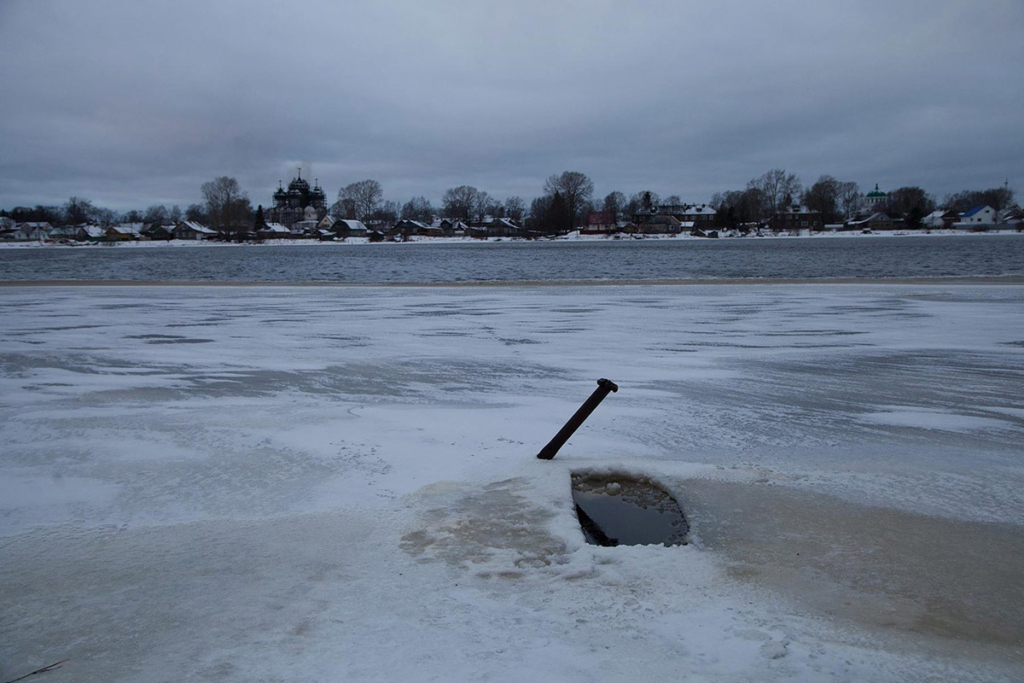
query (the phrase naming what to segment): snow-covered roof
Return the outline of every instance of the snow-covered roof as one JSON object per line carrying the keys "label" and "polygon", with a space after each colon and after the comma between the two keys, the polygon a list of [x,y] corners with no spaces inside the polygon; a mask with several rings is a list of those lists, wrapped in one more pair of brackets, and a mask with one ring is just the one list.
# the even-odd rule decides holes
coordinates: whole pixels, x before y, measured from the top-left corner
{"label": "snow-covered roof", "polygon": [[339,219],[336,224],[342,224],[346,226],[350,231],[366,231],[369,229],[361,221],[350,219]]}
{"label": "snow-covered roof", "polygon": [[216,231],[197,222],[193,221],[183,221],[178,224],[179,228],[183,226],[188,229],[200,234],[216,234]]}
{"label": "snow-covered roof", "polygon": [[714,215],[718,212],[709,205],[674,204],[672,205],[667,204],[658,206],[657,212],[666,215],[693,215],[697,216],[708,215]]}
{"label": "snow-covered roof", "polygon": [[142,224],[134,223],[129,224],[122,224],[113,226],[108,230],[125,235],[141,235]]}
{"label": "snow-covered roof", "polygon": [[884,213],[880,212],[876,212],[867,217],[859,220],[848,221],[850,226],[870,223],[871,222],[892,220]]}
{"label": "snow-covered roof", "polygon": [[274,222],[270,222],[265,224],[262,232],[281,233],[290,233],[289,229],[283,225],[279,223]]}

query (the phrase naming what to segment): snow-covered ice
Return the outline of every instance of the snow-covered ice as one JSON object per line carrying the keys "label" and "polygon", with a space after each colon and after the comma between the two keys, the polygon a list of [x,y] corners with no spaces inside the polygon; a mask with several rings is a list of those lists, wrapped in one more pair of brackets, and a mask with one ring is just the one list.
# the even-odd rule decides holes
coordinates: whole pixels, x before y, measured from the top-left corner
{"label": "snow-covered ice", "polygon": [[[0,681],[67,659],[39,681],[339,681],[343,680],[784,681],[1021,680],[1024,670],[1024,287],[1013,285],[708,285],[697,286],[287,287],[2,287],[0,306]],[[650,476],[679,499],[691,522],[693,544],[680,548],[587,546],[574,514],[569,477],[575,471]],[[533,457],[591,392],[600,376],[620,385],[551,462]]]}

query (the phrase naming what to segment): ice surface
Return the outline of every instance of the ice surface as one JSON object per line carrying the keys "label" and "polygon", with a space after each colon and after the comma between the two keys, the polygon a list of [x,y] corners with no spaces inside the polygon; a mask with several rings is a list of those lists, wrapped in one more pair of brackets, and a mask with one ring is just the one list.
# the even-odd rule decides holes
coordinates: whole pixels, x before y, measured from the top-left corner
{"label": "ice surface", "polygon": [[[820,285],[394,288],[248,287],[4,287],[0,300],[0,681],[69,658],[47,681],[604,680],[1015,680],[1024,672],[1024,539],[1024,401],[1024,289],[1018,286]],[[570,477],[575,471],[651,477],[680,501],[692,523],[690,546],[601,548],[585,544],[572,505]],[[605,401],[551,463],[533,457],[591,391],[596,377],[612,377],[622,389]]]}

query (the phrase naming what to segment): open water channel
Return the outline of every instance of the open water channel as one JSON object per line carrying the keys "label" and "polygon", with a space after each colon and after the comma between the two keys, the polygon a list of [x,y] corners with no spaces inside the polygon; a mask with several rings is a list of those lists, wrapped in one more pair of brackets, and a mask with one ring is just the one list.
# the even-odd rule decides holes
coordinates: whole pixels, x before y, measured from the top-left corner
{"label": "open water channel", "polygon": [[697,240],[693,239],[505,242],[421,242],[401,244],[231,245],[195,247],[118,246],[54,247],[0,249],[0,281],[78,280],[118,281],[402,283],[504,282],[577,280],[772,279],[984,277],[1024,276],[1024,235],[860,236],[837,238],[789,238]]}

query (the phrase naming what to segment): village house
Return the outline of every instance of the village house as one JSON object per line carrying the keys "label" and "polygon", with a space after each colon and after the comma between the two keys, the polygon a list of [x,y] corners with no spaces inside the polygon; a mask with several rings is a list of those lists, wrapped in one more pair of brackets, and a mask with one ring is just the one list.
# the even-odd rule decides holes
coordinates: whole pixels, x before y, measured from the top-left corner
{"label": "village house", "polygon": [[959,217],[955,211],[938,209],[927,215],[921,222],[925,227],[933,229],[952,228],[957,221]]}
{"label": "village house", "polygon": [[212,229],[193,221],[180,221],[176,225],[172,232],[174,239],[182,240],[205,240],[217,238],[218,233]]}
{"label": "village house", "polygon": [[714,208],[708,205],[683,204],[681,205],[660,205],[657,210],[657,214],[662,215],[670,215],[677,219],[681,224],[691,223],[693,228],[700,229],[707,229],[712,226],[716,218],[717,212]]}
{"label": "village house", "polygon": [[393,233],[405,236],[417,236],[428,235],[430,232],[430,226],[420,221],[405,219],[397,221],[393,228]]}
{"label": "village house", "polygon": [[68,240],[84,242],[85,241],[97,241],[104,238],[106,232],[102,227],[94,225],[82,224],[83,225],[58,227],[51,230],[49,234],[49,240]]}
{"label": "village house", "polygon": [[49,222],[26,222],[18,225],[14,233],[14,239],[22,241],[41,240],[46,240],[53,228]]}
{"label": "village house", "polygon": [[686,225],[675,216],[670,214],[657,214],[652,216],[647,217],[646,221],[639,225],[640,232],[647,234],[678,234],[684,231],[693,229],[694,225],[691,221],[687,221]]}
{"label": "village house", "polygon": [[995,226],[999,221],[999,215],[992,207],[985,205],[980,205],[972,208],[963,214],[955,225],[957,227],[973,229],[980,229]]}
{"label": "village house", "polygon": [[135,241],[143,238],[142,230],[144,226],[140,223],[129,223],[127,224],[122,224],[110,227],[106,231],[104,237],[107,241]]}
{"label": "village house", "polygon": [[468,234],[473,237],[477,238],[502,237],[516,237],[521,236],[525,233],[523,227],[511,219],[505,218],[488,218],[482,221],[471,224]]}
{"label": "village house", "polygon": [[903,219],[894,217],[884,212],[875,212],[864,218],[856,220],[849,221],[845,224],[843,229],[849,231],[855,230],[868,231],[887,231],[897,229],[903,227]]}
{"label": "village house", "polygon": [[1024,221],[1024,210],[1018,205],[1009,207],[1000,212],[1000,222],[1002,223],[1019,229]]}
{"label": "village house", "polygon": [[441,235],[446,237],[455,236],[459,237],[467,235],[470,228],[460,220],[444,218],[435,221],[431,223],[431,229],[440,229]]}
{"label": "village house", "polygon": [[62,240],[83,241],[88,240],[88,233],[83,226],[60,226],[52,229],[47,237],[51,240],[62,241]]}
{"label": "village house", "polygon": [[337,219],[333,225],[334,232],[339,238],[356,237],[367,237],[369,232],[367,226],[360,221],[352,219]]}
{"label": "village house", "polygon": [[17,224],[12,218],[0,216],[0,239],[14,239],[14,234],[17,229]]}
{"label": "village house", "polygon": [[821,213],[800,205],[793,205],[777,213],[770,221],[770,227],[777,231],[793,231],[805,229],[816,231],[822,230],[823,226]]}
{"label": "village house", "polygon": [[290,230],[282,224],[274,222],[269,222],[258,228],[256,232],[257,238],[262,240],[271,239],[280,239],[289,238],[291,234]]}
{"label": "village house", "polygon": [[612,213],[608,212],[590,211],[587,216],[586,225],[580,228],[580,233],[589,235],[610,234],[617,230],[617,226]]}
{"label": "village house", "polygon": [[166,225],[153,224],[143,228],[142,233],[146,238],[155,241],[168,241],[173,239],[174,224]]}
{"label": "village house", "polygon": [[435,222],[431,222],[433,223],[427,224],[422,234],[426,236],[433,237],[444,237],[445,234],[442,228]]}

